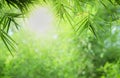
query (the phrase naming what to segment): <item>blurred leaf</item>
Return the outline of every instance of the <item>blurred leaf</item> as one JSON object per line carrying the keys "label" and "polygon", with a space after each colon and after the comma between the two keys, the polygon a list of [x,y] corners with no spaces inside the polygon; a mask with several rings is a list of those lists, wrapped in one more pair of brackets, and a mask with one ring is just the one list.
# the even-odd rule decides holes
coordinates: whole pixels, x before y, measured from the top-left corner
{"label": "blurred leaf", "polygon": [[120,0],[115,0],[117,4],[119,4],[120,6]]}
{"label": "blurred leaf", "polygon": [[88,20],[88,16],[85,17],[76,24],[75,26],[79,26],[78,27],[76,31],[77,33],[79,31],[81,27],[84,27]]}

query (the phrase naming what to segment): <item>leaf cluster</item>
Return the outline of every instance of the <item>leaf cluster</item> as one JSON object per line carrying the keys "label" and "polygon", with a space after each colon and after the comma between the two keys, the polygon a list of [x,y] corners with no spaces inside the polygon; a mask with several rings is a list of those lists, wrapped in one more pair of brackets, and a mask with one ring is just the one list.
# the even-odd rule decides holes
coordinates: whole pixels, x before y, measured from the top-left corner
{"label": "leaf cluster", "polygon": [[[10,31],[11,27],[11,26],[13,27],[14,25],[16,29],[19,29],[20,26],[17,20],[17,19],[21,20],[19,19],[24,18],[25,12],[28,11],[30,3],[31,5],[36,1],[38,0],[0,0],[0,36],[5,45],[6,45],[7,49],[11,52],[12,49],[15,49],[16,44],[14,40],[13,40],[9,34],[10,33],[14,31]],[[11,54],[13,55],[12,52]]]}

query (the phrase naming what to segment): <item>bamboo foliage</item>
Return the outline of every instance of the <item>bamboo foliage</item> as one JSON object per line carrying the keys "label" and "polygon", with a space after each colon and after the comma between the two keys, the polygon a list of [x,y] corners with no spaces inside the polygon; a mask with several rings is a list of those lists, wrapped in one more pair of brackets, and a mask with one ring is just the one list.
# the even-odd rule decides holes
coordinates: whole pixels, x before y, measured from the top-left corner
{"label": "bamboo foliage", "polygon": [[[65,1],[61,0],[49,0],[54,4],[52,4],[55,9],[56,13],[59,17],[63,19],[67,19],[70,24],[77,34],[77,35],[84,31],[86,29],[91,31],[95,36],[96,37],[97,37],[97,33],[99,30],[104,31],[104,26],[106,26],[108,24],[113,23],[111,22],[119,20],[119,9],[120,11],[119,3],[120,1],[118,0],[63,0]],[[103,25],[100,24],[103,23]],[[109,26],[108,28],[110,28]]]}
{"label": "bamboo foliage", "polygon": [[9,37],[9,31],[12,25],[12,28],[14,25],[16,29],[19,29],[19,25],[20,26],[16,20],[16,19],[23,18],[26,11],[28,11],[29,8],[28,7],[29,5],[34,3],[35,0],[0,0],[0,36],[2,41],[3,41],[5,45],[12,55],[13,55],[11,51],[14,50],[15,50],[16,43],[11,37],[10,35]]}
{"label": "bamboo foliage", "polygon": [[[100,35],[97,33],[100,31],[105,31],[105,27],[109,25],[108,29],[109,28],[112,26],[110,26],[112,22],[117,21],[119,20],[120,14],[119,9],[120,11],[120,0],[0,0],[0,35],[1,38],[9,50],[9,46],[11,46],[11,42],[14,42],[8,34],[9,30],[11,26],[11,23],[15,23],[14,24],[18,30],[19,25],[16,20],[16,18],[23,17],[26,11],[29,11],[29,5],[34,5],[32,4],[38,3],[45,2],[43,3],[50,4],[52,6],[55,11],[57,17],[64,20],[67,20],[73,29],[75,33],[79,36],[85,30],[89,30],[93,33],[95,37],[99,37],[96,35]],[[7,37],[6,39],[5,37],[5,33]],[[8,41],[5,40],[7,39]],[[12,13],[11,11],[12,9]],[[13,45],[14,47],[14,44]]]}

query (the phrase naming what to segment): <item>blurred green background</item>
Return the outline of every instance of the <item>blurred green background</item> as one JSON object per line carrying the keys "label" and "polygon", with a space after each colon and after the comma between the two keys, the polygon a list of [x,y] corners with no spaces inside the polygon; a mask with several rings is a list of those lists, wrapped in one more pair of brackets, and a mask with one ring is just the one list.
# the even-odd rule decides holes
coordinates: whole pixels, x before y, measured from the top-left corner
{"label": "blurred green background", "polygon": [[27,29],[21,29],[20,31],[13,34],[12,37],[17,43],[17,50],[12,52],[14,56],[13,57],[5,47],[2,42],[0,42],[1,46],[0,55],[0,78],[119,78],[120,76],[120,59],[119,61],[120,53],[120,44],[119,39],[120,41],[119,32],[119,28],[115,28],[115,32],[110,36],[112,37],[106,36],[101,40],[95,39],[93,36],[95,35],[90,35],[90,33],[82,33],[81,37],[76,37],[73,32],[70,26],[62,27],[63,26],[59,27],[58,26],[59,30],[58,29],[51,34],[46,34],[48,35],[42,36],[39,34],[35,34],[35,32],[32,32]]}
{"label": "blurred green background", "polygon": [[[15,50],[12,51],[13,57],[10,53],[6,48],[6,47],[2,41],[1,39],[0,42],[0,78],[120,78],[120,22],[118,18],[112,17],[113,19],[110,18],[113,12],[112,10],[113,10],[117,11],[115,15],[119,17],[120,10],[120,6],[113,7],[112,4],[110,6],[110,2],[105,1],[105,5],[99,5],[99,7],[97,7],[97,11],[96,12],[96,7],[99,3],[96,2],[96,6],[91,9],[93,5],[91,0],[89,1],[85,0],[87,2],[86,5],[81,4],[82,7],[83,5],[82,11],[78,12],[79,11],[78,9],[74,9],[75,15],[68,10],[67,11],[63,10],[67,13],[67,12],[71,14],[71,16],[67,15],[60,16],[60,17],[64,17],[66,19],[62,19],[59,23],[58,19],[54,13],[55,12],[49,12],[44,8],[40,11],[41,15],[39,18],[39,11],[38,14],[38,18],[31,18],[30,22],[24,23],[26,21],[22,20],[24,21],[17,20],[24,26],[18,31],[17,31],[13,28],[9,29],[12,30],[7,34],[10,34],[12,38],[16,41],[17,45],[16,47],[15,45]],[[43,26],[37,28],[36,26],[30,27],[30,26],[33,22],[33,25]],[[75,23],[75,27],[74,28],[71,27],[73,21]],[[53,14],[53,18],[49,19],[51,15],[52,14]],[[93,14],[90,14],[85,11],[89,11]],[[72,17],[76,16],[75,18],[70,19],[72,15]],[[32,16],[28,14],[28,18]],[[105,7],[109,7],[107,9],[107,11]],[[35,16],[37,12],[35,10]],[[40,19],[42,22],[39,23]],[[80,0],[83,2],[84,2],[84,0]],[[75,32],[73,29],[75,28]],[[81,28],[78,27],[81,26]],[[65,20],[67,19],[68,21]],[[72,22],[70,21],[73,20]],[[47,28],[42,28],[45,27]]]}

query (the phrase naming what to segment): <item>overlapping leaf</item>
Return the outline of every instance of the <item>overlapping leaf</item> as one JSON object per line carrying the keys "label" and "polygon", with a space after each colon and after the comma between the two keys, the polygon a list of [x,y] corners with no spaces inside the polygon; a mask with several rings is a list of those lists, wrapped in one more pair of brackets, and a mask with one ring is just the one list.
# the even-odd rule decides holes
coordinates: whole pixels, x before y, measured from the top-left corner
{"label": "overlapping leaf", "polygon": [[29,7],[29,4],[33,4],[35,2],[39,0],[5,0],[8,5],[11,6],[16,7],[14,8],[20,9],[23,13],[26,9],[27,11]]}
{"label": "overlapping leaf", "polygon": [[[19,24],[15,21],[15,18],[19,17],[21,14],[13,13],[5,13],[3,17],[1,18],[0,23],[0,36],[7,48],[10,52],[11,52],[11,49],[15,49],[15,41],[8,35],[11,24],[12,22],[17,29],[19,28]],[[12,54],[13,53],[11,53],[11,54]]]}

